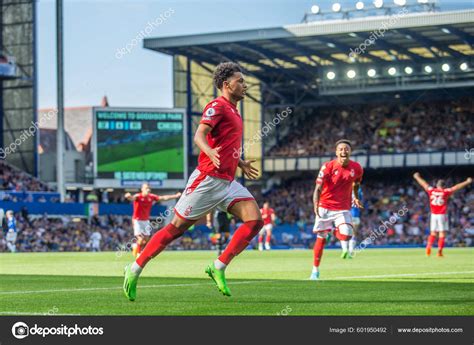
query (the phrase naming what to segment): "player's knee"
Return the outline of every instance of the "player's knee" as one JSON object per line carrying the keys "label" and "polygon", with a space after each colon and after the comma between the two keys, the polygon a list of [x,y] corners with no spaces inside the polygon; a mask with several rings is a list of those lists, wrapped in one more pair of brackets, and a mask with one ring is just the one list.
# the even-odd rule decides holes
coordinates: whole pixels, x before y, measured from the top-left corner
{"label": "player's knee", "polygon": [[353,229],[351,225],[349,224],[341,224],[335,231],[335,236],[341,241],[347,241],[351,239],[353,235]]}

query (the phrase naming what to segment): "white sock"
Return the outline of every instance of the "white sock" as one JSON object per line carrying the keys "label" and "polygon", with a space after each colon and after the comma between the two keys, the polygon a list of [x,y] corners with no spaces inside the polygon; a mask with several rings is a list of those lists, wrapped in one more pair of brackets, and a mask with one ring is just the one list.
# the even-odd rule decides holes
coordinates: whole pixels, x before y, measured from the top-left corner
{"label": "white sock", "polygon": [[136,275],[140,275],[140,274],[142,271],[142,267],[141,267],[135,262],[134,262],[131,267],[131,272],[135,274]]}
{"label": "white sock", "polygon": [[341,241],[341,247],[344,252],[347,252],[348,250],[348,242],[350,241],[342,241],[341,239],[340,243]]}
{"label": "white sock", "polygon": [[312,273],[315,273],[319,272],[319,268],[315,266],[313,266]]}
{"label": "white sock", "polygon": [[349,252],[353,253],[351,252],[353,252],[356,245],[356,241],[355,238],[352,238],[349,242]]}
{"label": "white sock", "polygon": [[220,261],[221,260],[216,259],[214,262],[214,265],[216,269],[221,270],[225,270],[227,266],[227,265]]}
{"label": "white sock", "polygon": [[16,249],[15,245],[9,242],[7,242],[7,246],[11,252],[15,252],[16,250]]}

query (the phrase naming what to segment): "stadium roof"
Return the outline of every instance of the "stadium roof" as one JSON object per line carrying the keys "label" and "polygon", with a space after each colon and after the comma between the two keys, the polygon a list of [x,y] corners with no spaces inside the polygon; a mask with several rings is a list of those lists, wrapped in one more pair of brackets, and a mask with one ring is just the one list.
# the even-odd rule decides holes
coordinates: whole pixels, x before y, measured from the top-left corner
{"label": "stadium roof", "polygon": [[[474,59],[474,10],[461,11],[412,13],[396,16],[384,16],[357,18],[346,20],[330,20],[298,24],[271,28],[144,39],[144,48],[171,55],[181,55],[186,56],[205,66],[206,63],[215,64],[224,61],[237,61],[247,73],[274,87],[276,80],[284,80],[285,86],[296,84],[319,88],[319,82],[322,78],[321,72],[330,68],[344,68],[354,66],[382,66],[398,62],[419,64],[464,61],[468,63]],[[372,44],[367,45],[366,52],[351,57],[350,54],[372,35],[379,35]]]}

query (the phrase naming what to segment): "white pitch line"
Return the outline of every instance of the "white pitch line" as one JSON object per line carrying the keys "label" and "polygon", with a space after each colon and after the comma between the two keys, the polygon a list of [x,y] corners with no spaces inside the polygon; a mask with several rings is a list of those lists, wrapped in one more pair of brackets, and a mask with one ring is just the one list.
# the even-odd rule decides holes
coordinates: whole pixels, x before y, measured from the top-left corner
{"label": "white pitch line", "polygon": [[[103,287],[87,288],[65,289],[38,290],[16,291],[0,291],[0,295],[26,294],[48,293],[63,292],[75,292],[92,291],[115,290],[122,289],[122,286],[116,286],[112,287]],[[206,283],[172,284],[148,285],[139,286],[139,289],[146,288],[181,287],[199,286],[212,285],[211,281]],[[270,282],[269,280],[263,281],[245,281],[233,282],[232,285],[242,284],[259,283],[263,283]]]}
{"label": "white pitch line", "polygon": [[9,311],[0,311],[0,315],[13,315],[32,316],[80,316],[81,314],[58,313],[52,314],[36,312],[27,312]]}
{"label": "white pitch line", "polygon": [[322,280],[336,280],[357,279],[362,279],[381,278],[402,277],[413,277],[420,276],[441,275],[450,275],[457,274],[474,273],[474,271],[464,271],[460,272],[431,272],[417,273],[395,274],[380,275],[364,276],[360,276],[340,277],[326,278]]}
{"label": "white pitch line", "polygon": [[[448,275],[459,274],[474,273],[474,271],[463,271],[459,272],[432,272],[418,273],[396,274],[381,275],[361,276],[337,277],[321,279],[322,281],[335,280],[362,279],[382,278],[403,277],[439,275]],[[0,295],[31,294],[66,292],[100,291],[109,290],[117,290],[122,288],[118,286],[112,287],[101,287],[87,288],[65,289],[38,290],[16,291],[0,291]],[[183,287],[200,286],[211,285],[211,282],[205,283],[174,284],[145,285],[139,287],[140,289],[145,288],[155,288],[178,287]],[[272,280],[264,280],[262,281],[248,281],[232,282],[232,285],[276,282]]]}

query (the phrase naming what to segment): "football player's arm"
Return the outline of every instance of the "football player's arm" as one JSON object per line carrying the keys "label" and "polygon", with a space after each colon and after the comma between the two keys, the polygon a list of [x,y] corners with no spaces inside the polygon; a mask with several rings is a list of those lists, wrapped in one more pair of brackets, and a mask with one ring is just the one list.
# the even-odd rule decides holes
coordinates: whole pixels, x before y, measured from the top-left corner
{"label": "football player's arm", "polygon": [[133,195],[129,192],[128,192],[124,195],[125,199],[127,199],[129,201],[133,201],[135,200],[137,196],[136,194],[134,195]]}
{"label": "football player's arm", "polygon": [[314,210],[315,214],[319,217],[320,216],[319,213],[318,206],[319,208],[320,193],[321,195],[322,187],[323,183],[321,182],[319,183],[317,183],[314,191],[313,196]]}
{"label": "football player's arm", "polygon": [[364,208],[362,202],[359,198],[360,181],[355,181],[353,184],[353,189],[354,197],[353,201],[354,205],[358,208]]}
{"label": "football player's arm", "polygon": [[195,134],[194,139],[195,144],[199,147],[200,150],[210,158],[216,168],[219,168],[220,164],[220,156],[218,152],[222,147],[217,147],[213,149],[209,146],[206,136],[212,129],[211,125],[201,123],[198,127]]}
{"label": "football player's arm", "polygon": [[181,195],[181,193],[179,192],[171,195],[164,195],[159,197],[156,201],[166,201],[179,198]]}
{"label": "football player's arm", "polygon": [[424,190],[428,190],[429,186],[429,185],[421,176],[417,171],[413,176],[414,178],[417,182]]}
{"label": "football player's arm", "polygon": [[452,187],[451,188],[451,189],[453,193],[467,186],[472,183],[472,178],[470,177],[463,182],[457,184]]}
{"label": "football player's arm", "polygon": [[271,219],[273,226],[275,224],[276,218],[275,213],[272,213],[271,215]]}
{"label": "football player's arm", "polygon": [[242,170],[245,176],[250,179],[256,179],[258,176],[259,170],[252,166],[252,162],[253,163],[257,161],[255,159],[249,160],[243,160],[240,158],[238,163],[238,167]]}

